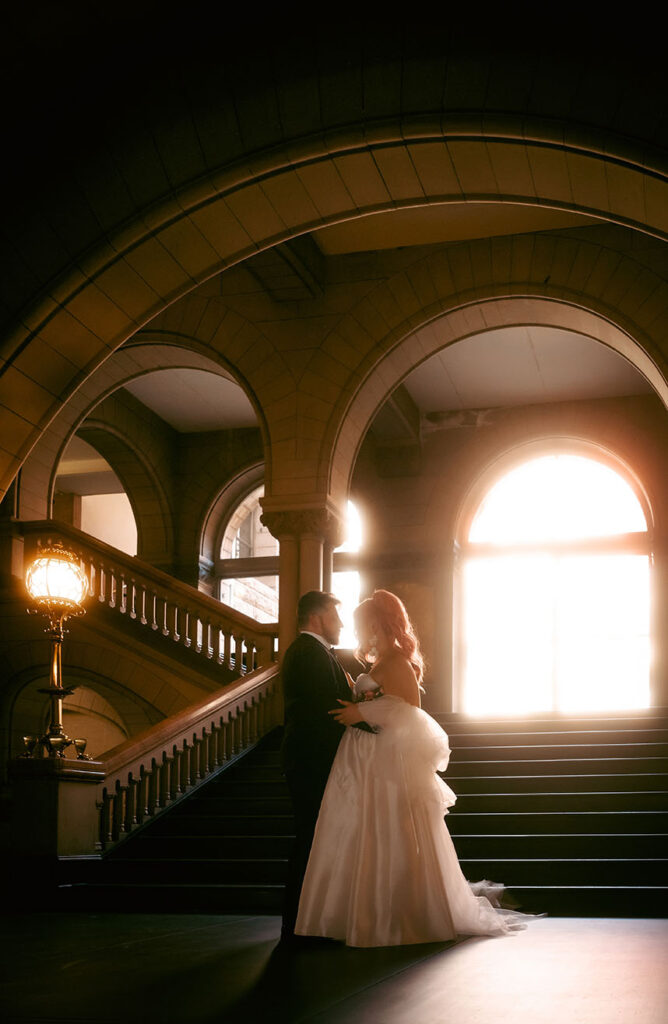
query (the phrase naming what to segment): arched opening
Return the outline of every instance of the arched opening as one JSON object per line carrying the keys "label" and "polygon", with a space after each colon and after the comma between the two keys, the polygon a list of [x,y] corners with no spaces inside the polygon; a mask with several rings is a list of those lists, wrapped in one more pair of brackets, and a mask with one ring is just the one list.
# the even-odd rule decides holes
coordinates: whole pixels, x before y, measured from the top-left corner
{"label": "arched opening", "polygon": [[650,537],[647,508],[622,467],[582,449],[554,444],[550,452],[533,453],[493,480],[478,499],[462,542],[459,603],[458,672],[461,710],[474,714],[516,714],[546,712],[594,712],[648,707],[650,702]]}
{"label": "arched opening", "polygon": [[86,533],[132,556],[137,554],[138,531],[132,506],[121,481],[105,458],[88,442],[75,435],[69,443],[59,463],[56,477],[53,510],[53,518],[72,525]]}
{"label": "arched opening", "polygon": [[224,603],[260,622],[275,622],[278,618],[278,542],[262,523],[260,499],[264,494],[264,484],[252,490],[236,507],[229,519],[223,537],[216,573],[218,580],[218,598]]}

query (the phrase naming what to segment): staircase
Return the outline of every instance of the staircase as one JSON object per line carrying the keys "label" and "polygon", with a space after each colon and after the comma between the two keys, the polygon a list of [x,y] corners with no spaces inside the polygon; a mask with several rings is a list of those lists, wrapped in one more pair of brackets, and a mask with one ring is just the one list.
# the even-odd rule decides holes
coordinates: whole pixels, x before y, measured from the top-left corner
{"label": "staircase", "polygon": [[[585,718],[548,718],[519,721],[476,721],[453,715],[439,718],[450,736],[453,752],[446,778],[459,797],[446,819],[466,876],[474,881],[484,877],[504,882],[523,909],[565,916],[668,916],[668,708],[653,711]],[[103,861],[80,864],[59,890],[67,906],[152,911],[279,913],[292,827],[289,798],[278,765],[279,730],[275,730],[245,757],[120,844]]]}

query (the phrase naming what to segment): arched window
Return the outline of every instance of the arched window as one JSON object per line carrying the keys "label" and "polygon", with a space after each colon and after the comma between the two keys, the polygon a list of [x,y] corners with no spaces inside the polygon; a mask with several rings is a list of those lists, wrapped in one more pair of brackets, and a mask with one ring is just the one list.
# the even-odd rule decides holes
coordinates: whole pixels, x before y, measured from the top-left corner
{"label": "arched window", "polygon": [[507,473],[493,485],[479,503],[463,546],[460,676],[462,710],[476,714],[516,714],[553,710],[563,712],[617,710],[649,706],[649,540],[646,515],[633,489],[620,473],[594,458],[564,453],[532,458]]}
{"label": "arched window", "polygon": [[219,568],[219,599],[230,606],[262,623],[278,621],[278,543],[261,521],[260,499],[264,493],[264,486],[256,488],[239,504],[230,518],[222,540]]}

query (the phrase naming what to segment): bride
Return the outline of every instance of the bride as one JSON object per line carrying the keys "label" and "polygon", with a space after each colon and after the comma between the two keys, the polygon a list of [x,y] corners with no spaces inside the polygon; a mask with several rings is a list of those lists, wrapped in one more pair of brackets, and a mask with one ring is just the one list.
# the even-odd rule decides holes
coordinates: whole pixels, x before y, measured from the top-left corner
{"label": "bride", "polygon": [[523,927],[528,915],[501,909],[490,903],[503,889],[485,881],[472,886],[464,878],[443,816],[457,797],[435,773],[446,768],[450,752],[447,734],[419,706],[424,663],[415,634],[401,600],[389,591],[379,590],[355,609],[355,624],[360,652],[373,666],[370,673],[359,675],[354,685],[355,702],[340,701],[341,708],[329,712],[346,727],[365,721],[374,732],[347,728],[335,758],[322,802],[299,905],[295,933],[343,940],[352,947],[384,946],[450,940],[459,935],[500,935]]}

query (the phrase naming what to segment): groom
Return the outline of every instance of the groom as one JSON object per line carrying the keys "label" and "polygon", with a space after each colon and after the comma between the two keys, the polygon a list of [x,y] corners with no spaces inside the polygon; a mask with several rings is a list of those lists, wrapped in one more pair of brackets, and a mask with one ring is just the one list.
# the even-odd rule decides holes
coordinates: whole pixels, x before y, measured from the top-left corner
{"label": "groom", "polygon": [[338,613],[339,600],[332,594],[311,590],[300,598],[297,611],[299,635],[286,652],[282,670],[285,706],[285,727],[281,753],[282,765],[293,805],[296,833],[294,848],[289,862],[281,936],[284,941],[293,941],[300,893],[322,798],[336,750],[343,735],[343,728],[327,713],[337,705],[337,698],[351,700],[348,677],[332,652],[332,647],[338,643],[343,624]]}

